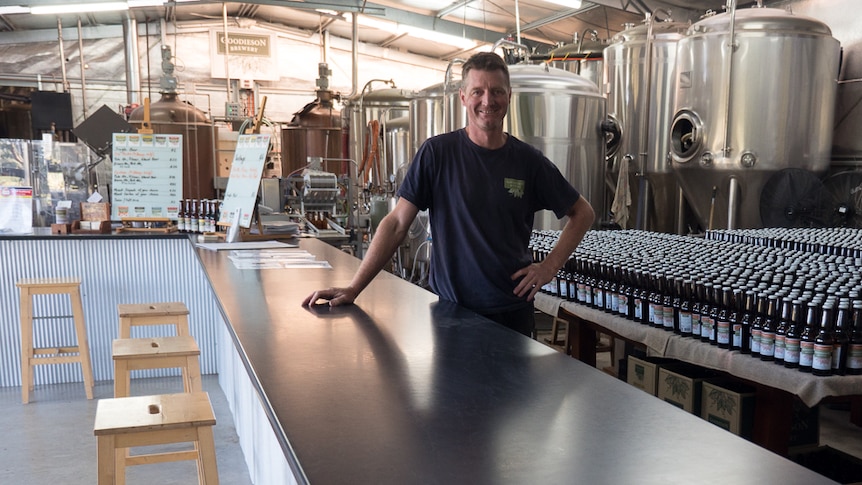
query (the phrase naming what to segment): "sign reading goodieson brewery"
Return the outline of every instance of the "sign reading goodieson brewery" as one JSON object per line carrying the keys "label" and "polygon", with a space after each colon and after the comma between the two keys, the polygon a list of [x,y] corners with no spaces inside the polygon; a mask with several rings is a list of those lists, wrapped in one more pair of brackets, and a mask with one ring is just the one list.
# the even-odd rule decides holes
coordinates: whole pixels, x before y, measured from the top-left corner
{"label": "sign reading goodieson brewery", "polygon": [[[226,41],[224,32],[216,32],[217,44],[217,51],[219,55],[224,55],[226,51],[231,55],[271,57],[271,37],[268,35],[261,35],[229,32]],[[229,49],[225,48],[229,45]]]}

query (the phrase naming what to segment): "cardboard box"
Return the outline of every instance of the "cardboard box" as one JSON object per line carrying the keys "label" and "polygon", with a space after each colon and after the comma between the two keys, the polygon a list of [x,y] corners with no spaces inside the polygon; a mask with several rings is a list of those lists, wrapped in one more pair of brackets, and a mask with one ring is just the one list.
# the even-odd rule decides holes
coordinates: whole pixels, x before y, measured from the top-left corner
{"label": "cardboard box", "polygon": [[658,378],[658,370],[663,366],[680,363],[676,359],[657,357],[637,357],[629,354],[626,370],[626,379],[628,383],[652,395],[656,395]]}
{"label": "cardboard box", "polygon": [[739,436],[750,439],[752,435],[754,416],[756,390],[752,387],[731,379],[711,379],[703,382],[702,387],[701,417],[710,422]]}
{"label": "cardboard box", "polygon": [[658,374],[657,391],[656,396],[663,400],[692,413],[700,413],[701,403],[702,382],[709,377],[714,377],[714,372],[691,364],[681,363],[660,368]]}

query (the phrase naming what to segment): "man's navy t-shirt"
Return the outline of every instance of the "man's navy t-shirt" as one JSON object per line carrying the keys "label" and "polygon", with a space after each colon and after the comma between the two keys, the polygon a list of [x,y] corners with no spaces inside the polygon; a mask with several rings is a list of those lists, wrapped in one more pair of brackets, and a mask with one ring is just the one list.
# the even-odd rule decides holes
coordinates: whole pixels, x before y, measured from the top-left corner
{"label": "man's navy t-shirt", "polygon": [[528,247],[535,212],[544,209],[553,211],[558,218],[564,217],[580,196],[552,162],[537,149],[509,135],[504,146],[495,150],[488,150],[473,143],[463,129],[429,139],[420,147],[397,194],[423,210],[429,209],[432,238],[431,267],[429,281],[432,290],[442,299],[455,302],[477,312],[488,314],[513,310],[531,304],[512,293],[518,282],[511,279],[511,274],[533,262]]}

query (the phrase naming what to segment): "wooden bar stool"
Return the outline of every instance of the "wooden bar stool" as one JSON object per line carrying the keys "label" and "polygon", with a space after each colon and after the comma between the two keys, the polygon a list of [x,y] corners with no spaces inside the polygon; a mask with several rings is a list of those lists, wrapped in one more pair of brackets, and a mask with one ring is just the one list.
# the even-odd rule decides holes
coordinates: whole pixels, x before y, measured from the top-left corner
{"label": "wooden bar stool", "polygon": [[156,325],[176,325],[176,335],[190,335],[188,318],[189,310],[183,302],[161,302],[159,303],[129,304],[118,304],[118,310],[120,323],[119,332],[119,338],[131,338],[131,327],[135,326]]}
{"label": "wooden bar stool", "polygon": [[[97,404],[94,432],[97,439],[98,485],[125,484],[125,467],[138,465],[190,460],[197,461],[199,484],[218,484],[218,473],[212,428],[216,422],[208,394],[203,392],[102,399]],[[127,456],[126,449],[134,447],[176,443],[193,442],[196,447],[192,450]]]}
{"label": "wooden bar stool", "polygon": [[183,377],[183,387],[185,392],[198,392],[202,390],[199,360],[200,350],[193,337],[187,336],[143,338],[137,339],[114,339],[112,347],[112,353],[114,364],[114,397],[125,397],[130,395],[130,389],[131,371],[147,369],[181,368]]}
{"label": "wooden bar stool", "polygon": [[[16,284],[20,291],[20,304],[22,395],[22,400],[25,404],[29,402],[29,395],[35,384],[33,367],[37,365],[69,363],[81,363],[87,399],[92,399],[94,382],[80,290],[80,278],[34,278],[32,279],[20,279]],[[47,319],[53,318],[73,318],[77,340],[77,346],[34,348],[33,327],[34,320]],[[71,302],[72,315],[58,316],[34,316],[32,295],[68,294]]]}

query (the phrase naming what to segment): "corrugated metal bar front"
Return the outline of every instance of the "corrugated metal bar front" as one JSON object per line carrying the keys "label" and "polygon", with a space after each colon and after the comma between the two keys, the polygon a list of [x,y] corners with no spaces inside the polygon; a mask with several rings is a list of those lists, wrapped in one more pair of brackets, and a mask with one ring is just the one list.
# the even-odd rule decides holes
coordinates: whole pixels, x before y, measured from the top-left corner
{"label": "corrugated metal bar front", "polygon": [[[81,279],[81,291],[94,375],[97,381],[114,379],[110,344],[118,335],[117,304],[181,301],[189,307],[191,332],[201,349],[201,371],[205,374],[217,373],[217,329],[224,323],[191,242],[185,238],[59,238],[53,239],[36,239],[20,238],[0,240],[0,260],[3,275],[0,284],[0,386],[19,386],[21,369],[19,292],[15,284],[20,278],[77,277]],[[34,324],[34,342],[36,346],[72,345],[75,341],[72,320],[68,318],[38,319]],[[35,385],[83,381],[80,365],[75,364],[39,365],[35,372]],[[33,297],[35,316],[72,315],[69,299],[64,295],[42,295]],[[134,328],[133,337],[172,335],[173,329],[167,326]],[[135,371],[132,377],[150,377],[180,375],[177,369]]]}

